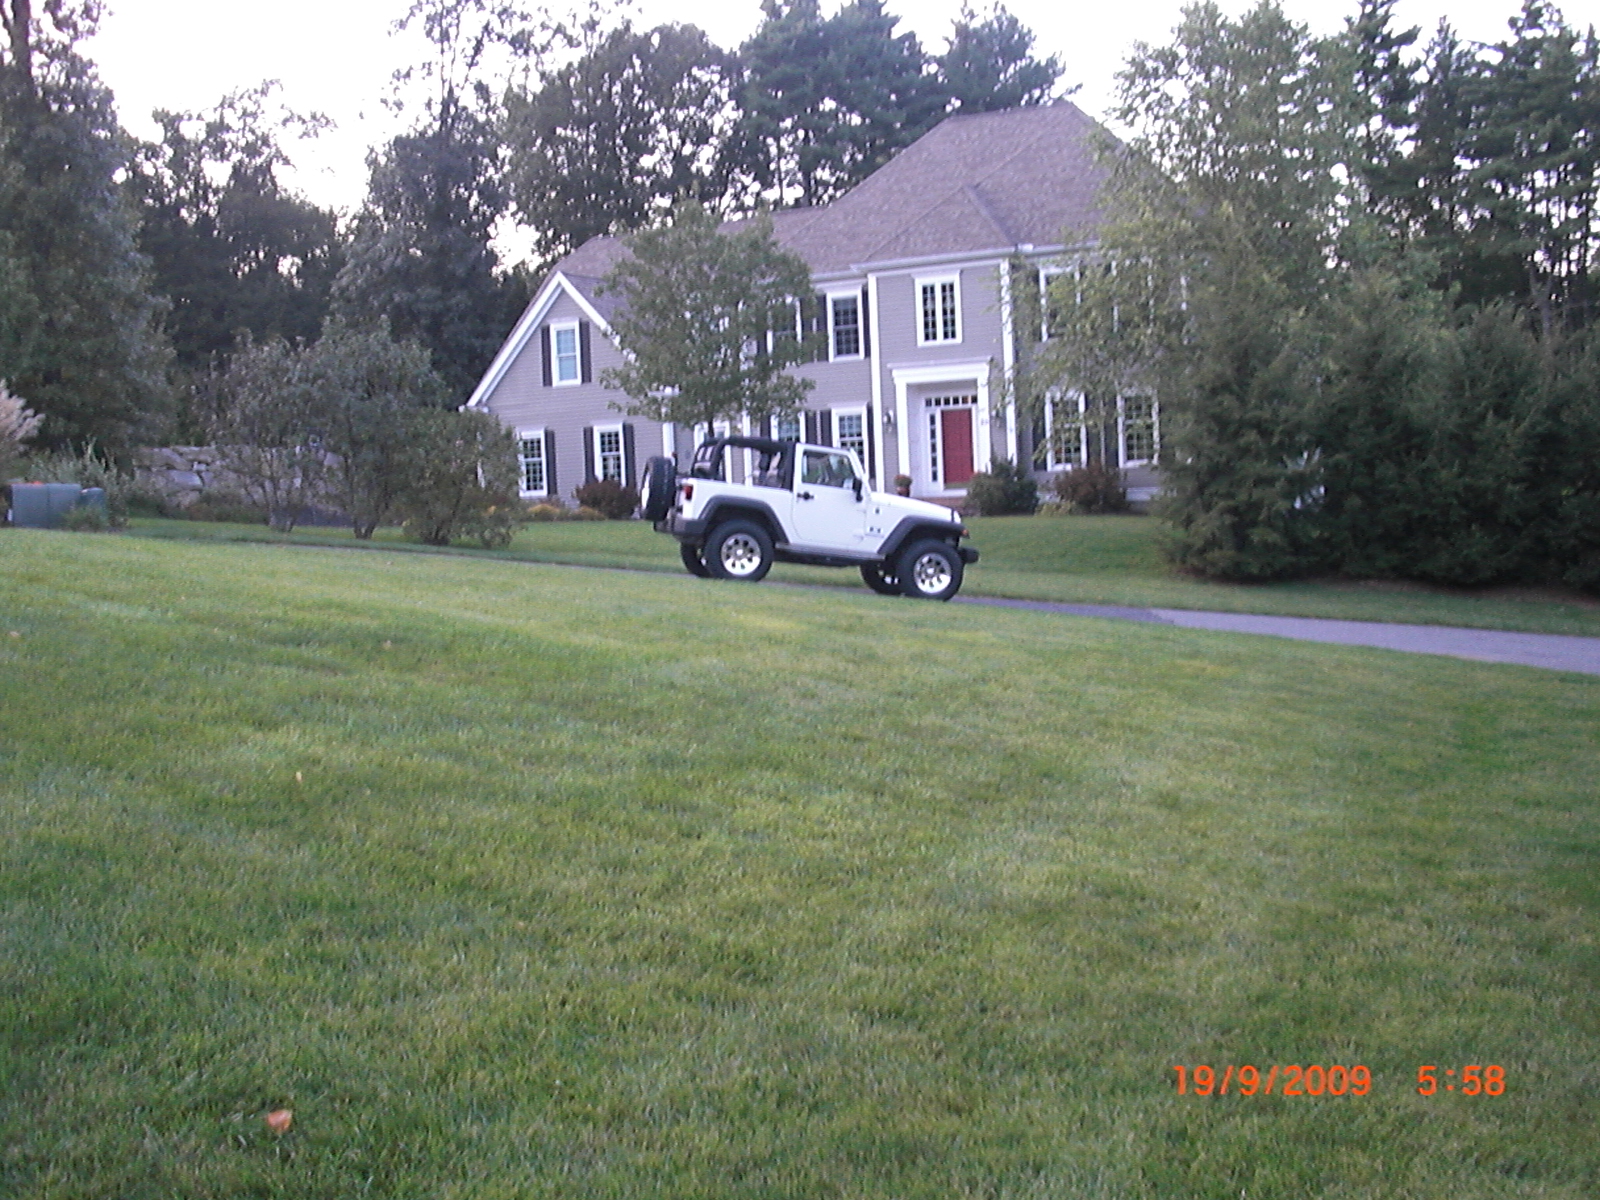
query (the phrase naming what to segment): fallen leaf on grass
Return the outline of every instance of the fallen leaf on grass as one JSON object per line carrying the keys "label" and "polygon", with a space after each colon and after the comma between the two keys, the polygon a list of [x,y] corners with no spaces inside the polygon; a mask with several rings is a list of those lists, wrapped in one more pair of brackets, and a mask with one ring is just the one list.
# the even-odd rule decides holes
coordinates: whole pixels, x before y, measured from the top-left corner
{"label": "fallen leaf on grass", "polygon": [[273,1134],[281,1136],[289,1130],[293,1121],[293,1110],[279,1109],[268,1113],[265,1118],[266,1125]]}
{"label": "fallen leaf on grass", "polygon": [[295,771],[295,779],[296,783],[303,783],[303,774],[299,771]]}

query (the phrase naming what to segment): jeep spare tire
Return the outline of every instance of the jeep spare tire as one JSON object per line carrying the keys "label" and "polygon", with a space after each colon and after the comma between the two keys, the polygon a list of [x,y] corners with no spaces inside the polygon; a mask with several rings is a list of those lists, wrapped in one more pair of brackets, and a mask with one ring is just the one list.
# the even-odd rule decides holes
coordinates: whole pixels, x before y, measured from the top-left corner
{"label": "jeep spare tire", "polygon": [[644,519],[654,522],[662,520],[670,510],[676,489],[677,473],[673,460],[664,456],[654,456],[645,461],[641,479],[640,500],[641,513]]}

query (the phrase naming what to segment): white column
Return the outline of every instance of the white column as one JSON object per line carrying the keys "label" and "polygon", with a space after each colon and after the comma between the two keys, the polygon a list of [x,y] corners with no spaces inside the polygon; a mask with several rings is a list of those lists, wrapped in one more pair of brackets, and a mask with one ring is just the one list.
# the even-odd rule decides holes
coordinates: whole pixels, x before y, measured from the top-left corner
{"label": "white column", "polygon": [[896,439],[899,470],[902,474],[911,475],[911,464],[907,391],[909,386],[904,378],[899,377],[895,378],[896,406]]}
{"label": "white column", "polygon": [[976,380],[977,400],[975,442],[974,450],[975,466],[976,471],[987,471],[992,457],[992,415],[990,401],[990,382],[987,374],[980,374]]}
{"label": "white column", "polygon": [[874,473],[877,489],[884,491],[892,490],[886,474],[886,433],[883,409],[880,322],[880,312],[877,275],[869,274],[867,280],[869,314],[868,315],[870,343],[869,365],[871,373],[871,388],[872,420],[876,426],[873,439],[874,461],[868,468]]}
{"label": "white column", "polygon": [[1016,365],[1013,300],[1009,263],[1003,262],[999,265],[1000,303],[1002,326],[1002,369],[1005,395],[1006,453],[1009,460],[1016,462],[1018,453],[1015,384]]}

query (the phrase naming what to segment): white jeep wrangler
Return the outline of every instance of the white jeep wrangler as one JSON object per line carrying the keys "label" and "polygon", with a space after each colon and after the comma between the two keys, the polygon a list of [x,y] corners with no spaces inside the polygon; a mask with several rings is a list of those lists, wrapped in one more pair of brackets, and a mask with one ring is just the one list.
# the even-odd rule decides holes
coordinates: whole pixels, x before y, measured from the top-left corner
{"label": "white jeep wrangler", "polygon": [[[685,567],[695,575],[754,582],[764,578],[774,561],[833,566],[857,566],[868,586],[881,593],[948,601],[960,589],[965,564],[978,561],[978,551],[959,542],[967,533],[957,513],[941,505],[868,490],[861,464],[850,449],[736,435],[713,439],[698,447],[688,476],[679,476],[672,459],[657,456],[646,461],[641,482],[641,511],[657,530],[677,537]],[[744,453],[745,484],[727,482],[738,453]]]}

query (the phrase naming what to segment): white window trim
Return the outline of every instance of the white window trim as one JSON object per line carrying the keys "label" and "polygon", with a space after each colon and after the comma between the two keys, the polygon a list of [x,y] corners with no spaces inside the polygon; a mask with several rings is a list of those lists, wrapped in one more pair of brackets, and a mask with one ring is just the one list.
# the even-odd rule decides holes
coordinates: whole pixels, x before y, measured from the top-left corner
{"label": "white window trim", "polygon": [[[962,295],[960,272],[932,276],[918,276],[914,278],[914,314],[916,325],[917,343],[918,347],[959,345],[963,342]],[[939,296],[938,287],[944,284],[954,284],[955,336],[951,338],[940,337],[930,340],[925,337],[922,297],[924,287],[935,287],[936,302]],[[941,333],[943,326],[941,308],[939,318]]]}
{"label": "white window trim", "polygon": [[861,418],[862,446],[858,455],[864,471],[868,470],[869,451],[873,440],[867,426],[867,409],[863,406],[848,406],[830,410],[831,445],[843,449],[840,430],[841,418],[848,416],[857,416]]}
{"label": "white window trim", "polygon": [[1127,400],[1143,397],[1130,397],[1118,396],[1118,448],[1124,468],[1147,465],[1159,456],[1160,430],[1159,402],[1151,397],[1151,436],[1152,448],[1150,457],[1136,459],[1127,457],[1127,442],[1128,422],[1126,407]]}
{"label": "white window trim", "polygon": [[[829,361],[854,361],[863,359],[866,331],[864,322],[861,289],[857,288],[839,289],[826,292]],[[857,322],[856,326],[858,349],[854,354],[840,354],[836,352],[837,340],[837,329],[835,321],[835,300],[853,300],[856,305]]]}
{"label": "white window trim", "polygon": [[604,470],[601,438],[604,433],[616,433],[618,440],[617,456],[620,461],[617,481],[625,486],[630,485],[627,479],[626,442],[622,423],[592,427],[592,451],[595,479],[600,480],[607,478]]}
{"label": "white window trim", "polygon": [[[583,372],[582,353],[582,343],[579,320],[555,322],[549,323],[551,356],[551,381],[553,387],[571,387],[581,385]],[[575,378],[565,380],[560,377],[560,356],[558,352],[558,331],[569,331],[573,334]]]}
{"label": "white window trim", "polygon": [[[1045,408],[1045,431],[1048,465],[1050,471],[1071,471],[1087,461],[1087,432],[1083,421],[1085,402],[1083,392],[1074,390],[1064,394],[1050,393]],[[1058,404],[1067,404],[1076,400],[1079,415],[1078,438],[1078,457],[1076,463],[1058,459],[1056,455],[1057,444],[1054,431],[1055,409]]]}
{"label": "white window trim", "polygon": [[[517,429],[518,448],[519,494],[521,498],[542,498],[549,497],[550,466],[546,453],[547,448],[546,429],[542,427]],[[522,450],[523,442],[536,441],[540,448],[540,459],[544,482],[543,488],[536,490],[527,490],[521,487],[524,479]]]}

